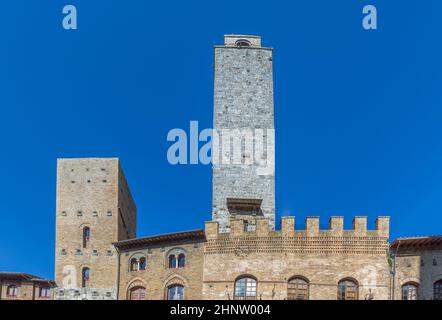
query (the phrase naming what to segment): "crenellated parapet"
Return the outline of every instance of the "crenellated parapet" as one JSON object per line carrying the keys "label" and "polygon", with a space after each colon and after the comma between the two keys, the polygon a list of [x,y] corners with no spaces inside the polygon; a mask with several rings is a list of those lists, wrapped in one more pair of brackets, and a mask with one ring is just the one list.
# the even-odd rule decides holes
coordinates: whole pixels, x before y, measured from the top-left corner
{"label": "crenellated parapet", "polygon": [[367,217],[354,217],[352,229],[344,230],[344,218],[340,216],[334,216],[330,218],[328,228],[320,228],[320,217],[307,217],[305,221],[305,227],[301,229],[296,229],[295,216],[281,217],[281,230],[272,230],[269,226],[269,220],[264,218],[256,218],[252,220],[232,219],[230,222],[231,228],[229,233],[219,232],[219,224],[215,221],[206,222],[205,231],[207,242],[205,253],[209,254],[214,253],[227,253],[239,251],[244,252],[282,252],[305,253],[334,253],[357,254],[386,254],[388,248],[389,226],[389,217],[383,216],[377,218],[374,230],[367,230]]}

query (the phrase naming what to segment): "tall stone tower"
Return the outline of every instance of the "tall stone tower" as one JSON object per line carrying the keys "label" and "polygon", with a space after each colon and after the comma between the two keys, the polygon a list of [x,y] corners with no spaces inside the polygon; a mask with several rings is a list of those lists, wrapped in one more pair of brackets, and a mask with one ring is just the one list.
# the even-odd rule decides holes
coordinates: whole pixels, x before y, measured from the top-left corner
{"label": "tall stone tower", "polygon": [[56,229],[55,278],[59,288],[56,293],[56,299],[115,299],[118,285],[118,256],[112,243],[136,237],[136,207],[134,202],[118,159],[114,158],[88,158],[86,159],[57,159]]}
{"label": "tall stone tower", "polygon": [[223,46],[214,46],[214,143],[219,142],[219,149],[213,152],[213,188],[212,219],[219,223],[221,232],[229,231],[229,222],[231,218],[241,216],[247,220],[247,216],[264,217],[270,220],[269,228],[274,228],[275,210],[274,163],[275,158],[274,137],[274,110],[272,60],[272,49],[261,47],[261,38],[257,36],[231,35],[225,35]]}

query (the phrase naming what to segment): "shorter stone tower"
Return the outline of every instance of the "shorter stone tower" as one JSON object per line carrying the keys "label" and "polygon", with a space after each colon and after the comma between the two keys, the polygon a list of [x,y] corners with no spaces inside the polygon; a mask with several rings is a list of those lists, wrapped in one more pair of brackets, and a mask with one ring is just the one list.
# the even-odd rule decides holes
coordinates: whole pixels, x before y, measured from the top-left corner
{"label": "shorter stone tower", "polygon": [[118,256],[112,242],[135,238],[136,234],[136,208],[118,158],[88,158],[86,159],[59,159],[57,163],[56,227],[55,278],[58,287],[55,299],[116,299],[118,287]]}

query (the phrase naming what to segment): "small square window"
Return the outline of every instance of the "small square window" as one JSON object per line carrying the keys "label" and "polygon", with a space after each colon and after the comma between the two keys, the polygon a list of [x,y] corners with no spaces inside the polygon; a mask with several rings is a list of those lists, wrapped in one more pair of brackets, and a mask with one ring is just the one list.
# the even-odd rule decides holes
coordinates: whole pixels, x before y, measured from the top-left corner
{"label": "small square window", "polygon": [[93,217],[97,217],[98,216],[98,212],[97,211],[93,211],[93,215],[92,213]]}
{"label": "small square window", "polygon": [[77,249],[76,251],[76,255],[82,255],[81,249]]}
{"label": "small square window", "polygon": [[94,256],[98,256],[98,251],[97,250],[93,250],[92,255]]}
{"label": "small square window", "polygon": [[113,254],[114,253],[110,250],[107,250],[107,256],[112,256]]}
{"label": "small square window", "polygon": [[107,214],[107,216],[112,216],[112,211],[108,211]]}
{"label": "small square window", "polygon": [[105,183],[108,181],[105,179],[103,179],[102,182]]}
{"label": "small square window", "polygon": [[67,215],[66,211],[62,211],[61,215],[63,216],[67,216]]}
{"label": "small square window", "polygon": [[433,258],[433,266],[437,266],[437,259],[435,258]]}
{"label": "small square window", "polygon": [[91,183],[91,179],[90,181],[88,178],[87,183]]}
{"label": "small square window", "polygon": [[82,216],[83,215],[82,211],[78,211],[77,214],[77,216]]}
{"label": "small square window", "polygon": [[61,249],[61,253],[60,251],[61,255],[66,255],[67,254],[66,249]]}
{"label": "small square window", "polygon": [[73,184],[76,182],[73,180],[70,182]]}

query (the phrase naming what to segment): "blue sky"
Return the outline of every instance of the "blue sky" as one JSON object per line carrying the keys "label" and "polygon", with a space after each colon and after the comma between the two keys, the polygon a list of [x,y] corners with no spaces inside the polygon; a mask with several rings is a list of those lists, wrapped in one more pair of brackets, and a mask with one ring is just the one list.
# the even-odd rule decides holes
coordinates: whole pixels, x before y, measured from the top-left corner
{"label": "blue sky", "polygon": [[[316,0],[290,1],[79,1],[14,1],[3,1],[0,13],[0,118],[1,175],[0,194],[0,270],[29,272],[52,279],[54,263],[56,158],[61,157],[120,157],[138,208],[138,236],[200,228],[211,216],[211,167],[202,165],[172,166],[167,163],[167,132],[173,128],[188,128],[190,120],[199,120],[200,129],[212,127],[213,44],[222,44],[224,33],[261,34],[265,46],[274,47],[275,117],[276,135],[276,197],[277,217],[290,214],[302,222],[307,215],[319,215],[324,225],[331,215],[345,215],[348,228],[354,215],[368,215],[371,228],[377,215],[391,215],[391,237],[441,234],[442,192],[442,57],[440,1],[320,1]],[[378,10],[378,31],[362,30],[362,6],[375,3]],[[62,28],[62,7],[72,3],[78,8],[78,31],[67,31]]]}

